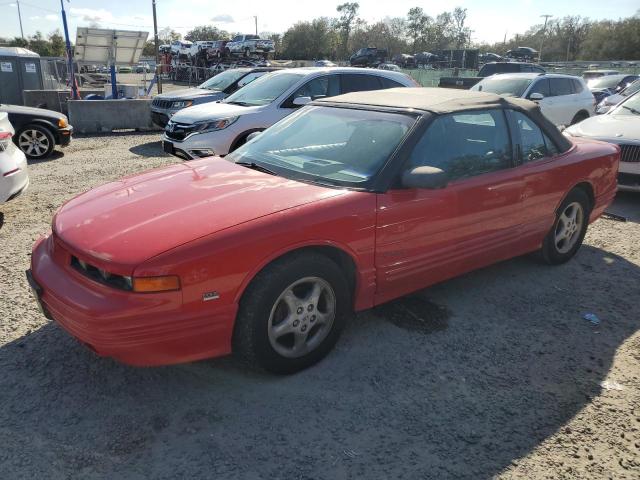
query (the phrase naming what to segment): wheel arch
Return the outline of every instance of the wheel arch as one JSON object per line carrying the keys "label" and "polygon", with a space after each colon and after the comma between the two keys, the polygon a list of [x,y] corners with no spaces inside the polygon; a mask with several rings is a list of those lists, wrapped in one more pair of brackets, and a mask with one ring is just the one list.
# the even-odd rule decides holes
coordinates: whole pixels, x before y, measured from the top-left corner
{"label": "wheel arch", "polygon": [[590,115],[588,111],[584,109],[581,109],[576,113],[572,119],[572,124],[577,122],[574,121],[578,119],[580,118],[585,119],[590,117]]}
{"label": "wheel arch", "polygon": [[246,137],[252,133],[264,131],[266,129],[262,128],[254,128],[245,131],[237,136],[233,141],[229,149],[228,153],[232,152],[240,146],[242,145],[243,140],[246,140]]}
{"label": "wheel arch", "polygon": [[590,208],[592,209],[595,203],[595,194],[594,189],[591,183],[586,180],[582,180],[575,184],[570,188],[567,191],[558,202],[554,211],[557,212],[564,201],[570,195],[572,191],[577,190],[581,190],[586,194],[589,199],[590,203]]}
{"label": "wheel arch", "polygon": [[306,252],[320,254],[335,262],[344,274],[349,286],[352,299],[352,305],[355,301],[355,297],[359,280],[359,271],[355,256],[345,247],[340,246],[332,242],[326,242],[324,243],[316,243],[296,246],[283,251],[278,252],[264,259],[257,267],[247,274],[236,294],[234,302],[239,303],[249,287],[259,273],[273,263],[294,255],[302,254]]}

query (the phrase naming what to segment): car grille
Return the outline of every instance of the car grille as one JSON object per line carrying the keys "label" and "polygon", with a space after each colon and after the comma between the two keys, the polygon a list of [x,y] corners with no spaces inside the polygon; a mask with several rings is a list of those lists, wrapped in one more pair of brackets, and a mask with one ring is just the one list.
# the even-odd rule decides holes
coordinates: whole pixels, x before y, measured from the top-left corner
{"label": "car grille", "polygon": [[621,152],[621,161],[631,163],[640,163],[640,145],[624,144],[620,144]]}
{"label": "car grille", "polygon": [[152,100],[152,106],[158,108],[166,109],[170,108],[174,101],[172,100],[168,100],[156,98]]}
{"label": "car grille", "polygon": [[194,131],[196,125],[182,124],[169,121],[165,129],[165,133],[167,137],[173,140],[180,141],[184,140],[188,135]]}
{"label": "car grille", "polygon": [[71,267],[86,277],[97,282],[117,289],[131,291],[132,289],[132,282],[131,277],[127,277],[109,273],[94,266],[80,260],[76,256],[71,256]]}

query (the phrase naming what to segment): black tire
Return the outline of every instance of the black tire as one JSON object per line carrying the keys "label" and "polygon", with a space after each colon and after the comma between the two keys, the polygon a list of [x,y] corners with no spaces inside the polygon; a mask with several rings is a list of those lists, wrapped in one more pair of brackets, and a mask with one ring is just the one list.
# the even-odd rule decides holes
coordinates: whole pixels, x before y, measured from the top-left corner
{"label": "black tire", "polygon": [[[261,369],[280,374],[290,374],[306,368],[321,360],[334,346],[343,329],[348,315],[351,311],[351,295],[348,283],[339,267],[330,259],[317,253],[301,252],[275,261],[260,272],[251,283],[241,299],[233,336],[233,353],[251,367]],[[320,279],[329,285],[335,301],[335,317],[322,333],[319,343],[309,351],[294,358],[285,356],[275,349],[270,338],[270,318],[277,310],[282,295],[295,283],[308,278]],[[306,317],[300,320],[298,328],[309,327],[308,338],[313,338],[314,327],[316,336],[323,326],[311,325],[311,314],[307,314],[304,308],[300,308],[297,313]],[[295,315],[290,309],[287,318]],[[296,334],[291,332],[293,342]],[[320,301],[316,307],[320,312]]]}
{"label": "black tire", "polygon": [[[30,159],[41,160],[49,157],[55,146],[55,139],[51,131],[47,128],[43,126],[35,124],[30,124],[20,129],[15,138],[15,142],[19,149]],[[33,139],[34,143],[29,142]]]}
{"label": "black tire", "polygon": [[582,112],[578,112],[574,117],[571,122],[571,125],[577,124],[578,123],[588,118],[590,118],[589,117],[588,113]]}
{"label": "black tire", "polygon": [[[555,265],[564,263],[571,259],[577,252],[581,246],[587,231],[592,205],[588,196],[581,188],[576,188],[569,193],[556,212],[556,218],[551,229],[545,238],[541,251],[540,251],[542,259],[548,264]],[[570,240],[564,239],[572,244],[565,244],[557,241],[556,236],[561,234],[563,225],[566,228],[565,222],[562,220],[562,216],[570,206],[576,204],[580,206],[582,219],[579,228],[576,224],[575,232]],[[564,244],[568,248],[565,252],[562,248]]]}

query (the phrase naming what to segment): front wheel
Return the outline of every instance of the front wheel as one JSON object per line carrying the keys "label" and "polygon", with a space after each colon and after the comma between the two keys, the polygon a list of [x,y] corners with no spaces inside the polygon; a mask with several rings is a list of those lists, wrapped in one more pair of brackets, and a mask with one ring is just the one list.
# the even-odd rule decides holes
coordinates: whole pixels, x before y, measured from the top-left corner
{"label": "front wheel", "polygon": [[575,189],[567,195],[556,213],[556,219],[552,228],[545,238],[541,252],[543,259],[550,264],[558,264],[565,263],[573,257],[581,246],[587,230],[591,208],[591,202],[585,192],[580,189]]}
{"label": "front wheel", "polygon": [[345,320],[350,308],[350,291],[342,271],[333,261],[324,256],[312,253],[302,253],[280,259],[268,266],[256,276],[242,298],[233,337],[233,352],[250,365],[276,373],[292,373],[308,367],[322,359],[335,344],[344,326]]}
{"label": "front wheel", "polygon": [[17,145],[22,152],[29,158],[38,160],[47,158],[51,153],[55,146],[55,140],[51,132],[45,127],[38,125],[28,125],[20,131],[17,136]]}

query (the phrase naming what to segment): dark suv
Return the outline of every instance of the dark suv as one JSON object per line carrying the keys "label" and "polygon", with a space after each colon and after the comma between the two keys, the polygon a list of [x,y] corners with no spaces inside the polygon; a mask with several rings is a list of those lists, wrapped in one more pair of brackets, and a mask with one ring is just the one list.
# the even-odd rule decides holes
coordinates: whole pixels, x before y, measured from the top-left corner
{"label": "dark suv", "polygon": [[441,77],[439,81],[439,87],[463,89],[469,89],[486,77],[496,74],[511,73],[538,73],[543,74],[547,72],[540,66],[536,64],[520,62],[491,62],[483,65],[480,69],[476,77]]}
{"label": "dark suv", "polygon": [[197,87],[172,91],[158,95],[153,100],[151,106],[151,120],[157,125],[164,128],[172,116],[181,109],[196,105],[222,100],[252,81],[267,73],[279,69],[275,67],[260,67],[256,68],[237,68],[224,71],[209,79]]}
{"label": "dark suv", "polygon": [[350,58],[350,66],[367,67],[376,67],[382,63],[384,63],[388,55],[387,51],[373,47],[367,47],[357,50]]}
{"label": "dark suv", "polygon": [[11,123],[16,131],[13,140],[20,150],[30,159],[44,159],[49,157],[56,145],[65,146],[70,143],[73,132],[73,127],[69,125],[67,117],[63,114],[52,110],[14,105],[0,104],[0,112],[6,112]]}

